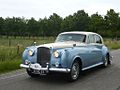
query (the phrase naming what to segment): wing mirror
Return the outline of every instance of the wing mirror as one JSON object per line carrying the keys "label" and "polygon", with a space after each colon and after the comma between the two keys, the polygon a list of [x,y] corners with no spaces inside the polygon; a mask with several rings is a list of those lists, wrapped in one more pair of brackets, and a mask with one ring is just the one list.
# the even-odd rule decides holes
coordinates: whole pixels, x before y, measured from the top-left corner
{"label": "wing mirror", "polygon": [[73,44],[73,47],[77,46],[75,45],[77,44]]}

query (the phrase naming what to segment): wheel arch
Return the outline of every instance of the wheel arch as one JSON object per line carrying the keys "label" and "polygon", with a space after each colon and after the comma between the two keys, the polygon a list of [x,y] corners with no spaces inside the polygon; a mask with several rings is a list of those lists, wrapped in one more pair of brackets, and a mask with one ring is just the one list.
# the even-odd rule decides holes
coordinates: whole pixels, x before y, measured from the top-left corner
{"label": "wheel arch", "polygon": [[104,45],[102,49],[103,57],[103,63],[106,56],[108,56],[108,64],[112,63],[111,62],[110,57],[111,59],[111,56],[109,48],[105,46]]}
{"label": "wheel arch", "polygon": [[71,66],[72,68],[72,64],[76,61],[78,61],[78,62],[80,66],[81,71],[82,69],[82,60],[79,56],[75,56],[73,59]]}

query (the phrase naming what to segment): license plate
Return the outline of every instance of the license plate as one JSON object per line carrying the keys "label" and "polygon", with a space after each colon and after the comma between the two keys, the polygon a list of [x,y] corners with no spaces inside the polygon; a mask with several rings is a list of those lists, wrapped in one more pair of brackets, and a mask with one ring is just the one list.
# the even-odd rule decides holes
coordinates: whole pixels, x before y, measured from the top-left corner
{"label": "license plate", "polygon": [[38,71],[40,70],[34,70],[34,72],[35,74],[46,75],[46,71],[42,70]]}
{"label": "license plate", "polygon": [[40,71],[36,70],[34,70],[35,75],[36,74],[40,74]]}

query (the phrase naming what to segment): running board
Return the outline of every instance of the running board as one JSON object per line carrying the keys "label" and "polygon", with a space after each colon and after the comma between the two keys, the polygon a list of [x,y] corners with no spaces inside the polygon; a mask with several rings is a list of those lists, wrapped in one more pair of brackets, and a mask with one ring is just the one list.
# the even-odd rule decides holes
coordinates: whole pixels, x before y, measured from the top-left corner
{"label": "running board", "polygon": [[92,68],[103,64],[103,62],[101,62],[96,64],[95,64],[91,66],[83,68],[82,70],[86,70]]}

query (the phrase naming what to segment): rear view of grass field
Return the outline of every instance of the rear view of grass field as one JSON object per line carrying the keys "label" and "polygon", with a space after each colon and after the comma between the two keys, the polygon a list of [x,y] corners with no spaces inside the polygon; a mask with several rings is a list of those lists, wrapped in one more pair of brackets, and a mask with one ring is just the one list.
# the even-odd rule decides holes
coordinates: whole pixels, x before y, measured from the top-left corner
{"label": "rear view of grass field", "polygon": [[[44,37],[31,38],[23,37],[25,38],[17,37],[16,38],[12,37],[7,38],[5,37],[1,37],[0,40],[0,74],[6,72],[13,70],[20,69],[20,67],[19,66],[22,61],[22,54],[24,50],[27,46],[30,46],[34,43],[32,42],[37,42],[37,45],[40,45],[41,44],[54,42],[54,39],[56,38],[52,37],[46,37],[42,38]],[[119,49],[120,47],[120,40],[105,39],[105,41],[104,39],[106,45],[111,49]]]}

